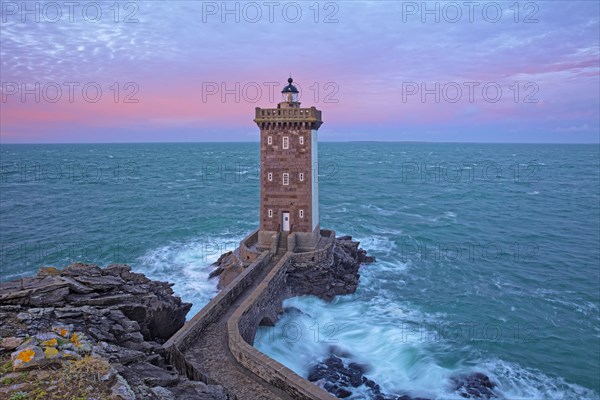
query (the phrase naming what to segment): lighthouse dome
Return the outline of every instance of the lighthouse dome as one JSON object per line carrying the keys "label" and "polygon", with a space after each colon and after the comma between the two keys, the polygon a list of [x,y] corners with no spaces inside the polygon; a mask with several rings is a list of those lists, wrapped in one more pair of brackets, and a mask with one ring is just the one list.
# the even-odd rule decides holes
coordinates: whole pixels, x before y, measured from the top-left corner
{"label": "lighthouse dome", "polygon": [[288,85],[286,85],[283,89],[281,93],[298,93],[298,89],[291,83],[293,83],[293,79],[290,77],[288,80]]}

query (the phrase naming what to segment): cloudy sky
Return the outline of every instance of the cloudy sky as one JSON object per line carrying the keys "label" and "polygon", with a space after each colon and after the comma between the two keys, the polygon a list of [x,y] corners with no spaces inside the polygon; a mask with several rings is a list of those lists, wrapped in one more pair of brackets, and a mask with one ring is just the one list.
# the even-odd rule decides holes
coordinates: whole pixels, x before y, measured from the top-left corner
{"label": "cloudy sky", "polygon": [[599,142],[599,60],[599,1],[402,2],[398,1],[278,1],[238,2],[186,1],[26,2],[1,0],[1,142],[63,142],[258,141],[257,129],[253,122],[254,107],[272,107],[280,100],[280,91],[291,73],[302,91],[302,106],[315,106],[324,112],[320,140],[353,140],[493,142]]}

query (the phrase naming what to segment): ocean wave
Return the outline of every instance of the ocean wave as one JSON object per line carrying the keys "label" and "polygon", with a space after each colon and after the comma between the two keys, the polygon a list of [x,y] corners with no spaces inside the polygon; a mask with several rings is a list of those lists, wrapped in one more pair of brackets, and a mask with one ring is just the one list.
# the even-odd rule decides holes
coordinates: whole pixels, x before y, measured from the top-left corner
{"label": "ocean wave", "polygon": [[[499,359],[490,359],[467,342],[459,349],[441,333],[440,326],[444,326],[448,316],[424,313],[409,305],[388,301],[380,280],[377,287],[371,287],[367,277],[354,295],[338,296],[330,304],[311,295],[287,299],[284,304],[286,311],[274,327],[260,327],[255,344],[258,350],[284,364],[303,377],[307,377],[311,367],[328,357],[332,348],[341,353],[345,363],[356,362],[368,367],[365,376],[379,384],[383,393],[399,395],[408,393],[434,399],[461,399],[460,393],[453,391],[452,377],[481,371],[497,384],[496,390],[500,399],[557,400],[599,400],[598,394],[592,390],[517,364]],[[355,388],[350,399],[369,399],[366,388]]]}
{"label": "ocean wave", "polygon": [[138,259],[134,269],[145,274],[151,279],[172,282],[175,294],[181,297],[183,301],[192,303],[193,307],[188,314],[188,319],[194,315],[218,293],[217,287],[218,279],[208,279],[210,273],[213,269],[212,264],[225,252],[234,250],[237,245],[242,238],[226,234],[218,236],[194,239],[183,243],[171,243],[148,251]]}
{"label": "ocean wave", "polygon": [[583,387],[579,385],[566,382],[563,378],[549,376],[537,370],[527,369],[515,363],[504,361],[500,359],[491,359],[481,363],[481,367],[498,386],[497,387],[506,400],[512,400],[599,400],[600,396],[592,390]]}

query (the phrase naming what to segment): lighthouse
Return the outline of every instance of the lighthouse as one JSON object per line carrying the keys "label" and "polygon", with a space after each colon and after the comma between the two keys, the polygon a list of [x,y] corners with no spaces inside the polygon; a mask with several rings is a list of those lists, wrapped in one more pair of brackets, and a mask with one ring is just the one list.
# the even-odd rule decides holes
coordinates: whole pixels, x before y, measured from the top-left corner
{"label": "lighthouse", "polygon": [[298,91],[290,77],[287,85],[282,88],[282,101],[278,103],[276,108],[256,108],[254,120],[260,130],[260,226],[258,234],[258,248],[269,249],[277,239],[278,243],[286,243],[290,235],[294,234],[294,248],[298,251],[308,251],[316,248],[320,234],[318,198],[318,130],[322,123],[321,112],[314,107],[302,108],[298,98]]}

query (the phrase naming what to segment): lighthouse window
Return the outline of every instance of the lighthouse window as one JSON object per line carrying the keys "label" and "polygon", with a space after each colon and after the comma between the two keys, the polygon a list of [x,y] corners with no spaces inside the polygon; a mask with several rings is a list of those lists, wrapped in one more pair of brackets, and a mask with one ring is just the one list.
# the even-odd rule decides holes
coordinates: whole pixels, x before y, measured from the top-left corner
{"label": "lighthouse window", "polygon": [[289,173],[283,173],[283,185],[289,185]]}
{"label": "lighthouse window", "polygon": [[302,218],[304,217],[304,212],[303,210],[299,210],[299,217]]}
{"label": "lighthouse window", "polygon": [[305,137],[301,136],[300,135],[299,140],[300,145],[303,145],[304,143],[304,138]]}
{"label": "lighthouse window", "polygon": [[273,175],[272,173],[268,173],[268,181],[272,181],[273,179]]}
{"label": "lighthouse window", "polygon": [[269,208],[268,213],[269,218],[272,218],[273,216],[273,211],[274,210],[270,209]]}
{"label": "lighthouse window", "polygon": [[289,147],[289,137],[285,136],[283,138],[283,149],[288,149]]}
{"label": "lighthouse window", "polygon": [[268,145],[272,145],[272,136],[268,136],[267,143],[268,141]]}
{"label": "lighthouse window", "polygon": [[304,173],[299,173],[299,179],[300,181],[304,181]]}

